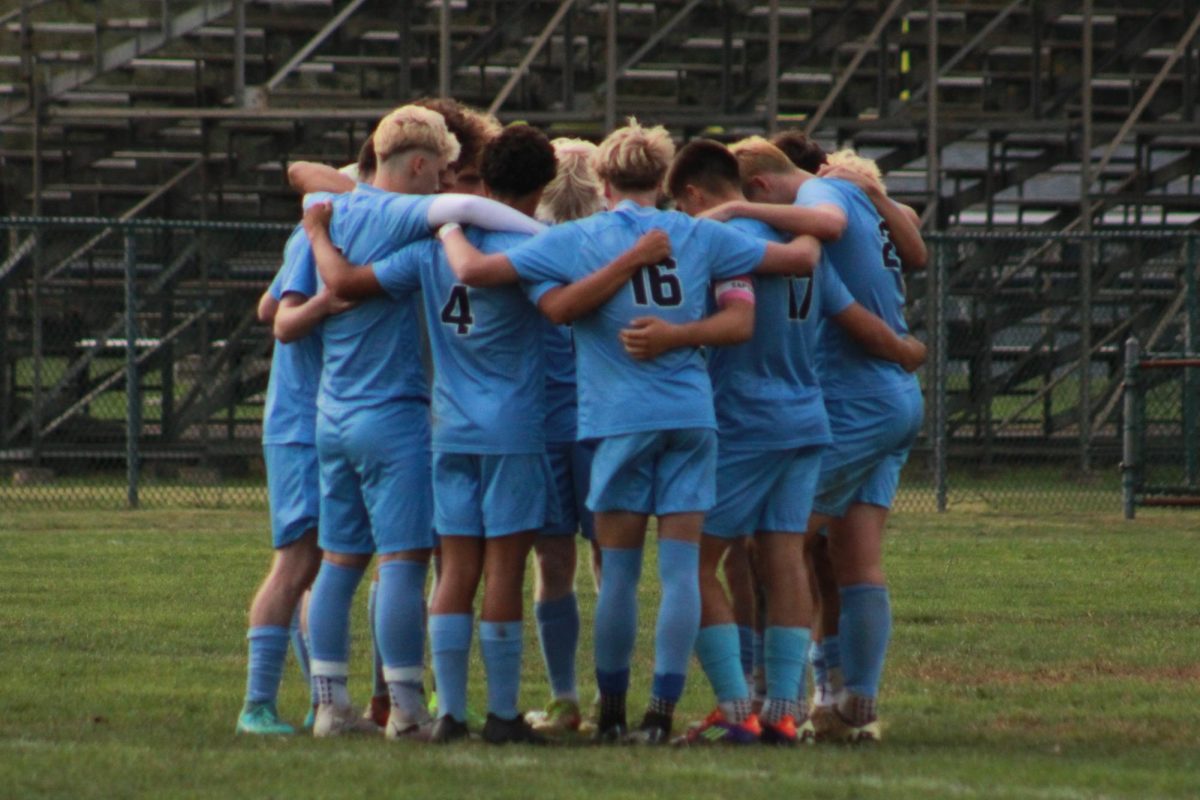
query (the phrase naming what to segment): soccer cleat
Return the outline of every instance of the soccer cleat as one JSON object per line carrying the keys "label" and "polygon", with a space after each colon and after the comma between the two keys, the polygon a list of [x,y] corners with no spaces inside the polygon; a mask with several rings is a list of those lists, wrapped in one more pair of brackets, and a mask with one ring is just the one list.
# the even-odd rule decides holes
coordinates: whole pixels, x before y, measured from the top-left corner
{"label": "soccer cleat", "polygon": [[858,726],[851,725],[838,711],[835,705],[814,709],[811,720],[815,741],[824,742],[836,742],[850,744],[858,744],[879,743],[882,739],[882,728],[878,718]]}
{"label": "soccer cleat", "polygon": [[811,721],[806,719],[798,726],[794,717],[788,715],[775,724],[771,724],[760,721],[761,729],[760,742],[764,744],[784,746],[807,745],[813,744],[815,740],[815,735]]}
{"label": "soccer cleat", "polygon": [[392,740],[428,741],[431,735],[432,719],[424,709],[416,718],[405,718],[402,711],[398,707],[392,706],[388,718],[388,722],[384,729],[385,737]]}
{"label": "soccer cleat", "polygon": [[248,703],[243,709],[239,716],[235,730],[236,734],[267,735],[292,735],[296,732],[292,725],[281,721],[273,703],[263,703]]}
{"label": "soccer cleat", "polygon": [[601,745],[622,744],[629,734],[626,723],[622,721],[614,721],[607,723],[602,723],[595,726],[592,735],[592,739],[593,743]]}
{"label": "soccer cleat", "polygon": [[758,743],[762,732],[762,728],[756,715],[752,714],[742,723],[734,723],[727,720],[723,711],[718,707],[703,722],[689,729],[687,733],[673,740],[672,744],[679,746],[687,746],[711,744],[727,744],[742,745]]}
{"label": "soccer cleat", "polygon": [[626,735],[623,740],[624,744],[653,746],[669,744],[672,722],[669,716],[653,712],[647,711],[640,726]]}
{"label": "soccer cleat", "polygon": [[525,716],[525,720],[535,732],[548,736],[561,736],[579,733],[582,723],[582,719],[578,702],[562,698],[551,701],[545,710],[528,712]]}
{"label": "soccer cleat", "polygon": [[314,738],[323,738],[351,734],[370,733],[379,734],[379,729],[370,718],[360,717],[351,706],[339,706],[329,703],[323,703],[318,705],[314,720],[313,731]]}
{"label": "soccer cleat", "polygon": [[430,732],[429,741],[436,744],[444,744],[467,739],[470,735],[467,723],[458,721],[451,715],[447,714],[437,719],[433,724]]}
{"label": "soccer cleat", "polygon": [[489,712],[481,736],[486,743],[499,745],[513,743],[540,745],[548,744],[547,739],[533,730],[523,716],[519,714],[510,720],[503,719]]}

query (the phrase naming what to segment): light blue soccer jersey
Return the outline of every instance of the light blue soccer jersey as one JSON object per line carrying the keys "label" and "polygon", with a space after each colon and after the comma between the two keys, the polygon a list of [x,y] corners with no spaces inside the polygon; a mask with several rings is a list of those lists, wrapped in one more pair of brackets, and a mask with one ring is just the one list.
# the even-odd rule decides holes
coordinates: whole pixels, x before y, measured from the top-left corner
{"label": "light blue soccer jersey", "polygon": [[[753,338],[743,344],[711,349],[708,360],[722,451],[778,450],[830,443],[830,433],[817,371],[818,326],[821,318],[842,312],[853,300],[824,258],[810,277],[755,275],[755,321]],[[790,237],[755,219],[734,219],[729,224],[750,236],[767,241],[788,242]]]}
{"label": "light blue soccer jersey", "polygon": [[[883,320],[900,336],[908,333],[904,312],[905,296],[901,262],[883,220],[865,194],[851,183],[841,180],[810,178],[802,184],[795,202],[799,206],[834,205],[846,214],[847,226],[838,241],[824,243],[823,250],[845,286],[856,301]],[[829,321],[820,325],[821,385],[826,398],[847,398],[871,396],[906,390],[916,384],[916,379],[897,364],[871,356],[839,326]]]}
{"label": "light blue soccer jersey", "polygon": [[[393,299],[421,289],[434,360],[433,449],[438,452],[481,454],[544,453],[545,405],[542,316],[517,285],[472,289],[456,281],[439,242],[431,241],[414,244],[373,265],[377,279]],[[500,252],[524,242],[526,235],[468,228],[465,236],[484,253]]]}
{"label": "light blue soccer jersey", "polygon": [[578,414],[574,340],[572,327],[568,325],[556,325],[543,317],[542,322],[545,364],[546,439],[547,443],[563,443],[572,442],[576,440]]}
{"label": "light blue soccer jersey", "polygon": [[640,206],[626,200],[614,210],[556,226],[506,253],[523,281],[567,284],[589,275],[631,247],[641,235],[653,229],[663,229],[670,238],[673,256],[664,263],[639,270],[625,287],[593,313],[574,322],[579,394],[578,438],[591,439],[645,431],[716,427],[709,378],[699,349],[674,349],[650,361],[636,361],[626,353],[619,340],[619,332],[638,316],[657,316],[675,324],[700,320],[706,312],[710,282],[751,273],[765,255],[765,244],[722,224]]}
{"label": "light blue soccer jersey", "polygon": [[[421,361],[419,345],[418,299],[415,292],[400,299],[391,295],[371,298],[349,310],[324,320],[321,329],[325,360],[318,403],[320,409],[332,415],[346,409],[380,405],[398,399],[428,401],[428,387]],[[350,262],[357,264],[371,264],[411,243],[432,236],[426,219],[432,196],[400,195],[361,185],[354,192],[333,195],[311,194],[305,203],[328,201],[334,205],[329,237]]]}
{"label": "light blue soccer jersey", "polygon": [[[315,332],[299,340],[289,343],[275,342],[264,412],[263,444],[313,444],[315,440],[315,424],[317,389],[320,381],[322,362],[321,337]],[[317,285],[315,265],[307,237],[302,227],[297,226],[285,245],[282,265],[268,289],[277,302],[290,292],[309,298],[317,293]]]}

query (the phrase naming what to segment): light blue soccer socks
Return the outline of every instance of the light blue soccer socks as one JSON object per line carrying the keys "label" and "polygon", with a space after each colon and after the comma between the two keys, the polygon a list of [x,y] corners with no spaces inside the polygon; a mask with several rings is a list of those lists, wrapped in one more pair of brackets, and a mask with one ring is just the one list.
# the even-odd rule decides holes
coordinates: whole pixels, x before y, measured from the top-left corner
{"label": "light blue soccer socks", "polygon": [[310,657],[307,638],[301,627],[301,604],[297,604],[289,629],[290,642],[299,668],[306,684],[311,684]]}
{"label": "light blue soccer socks", "polygon": [[580,628],[580,619],[576,594],[572,592],[564,597],[535,604],[535,614],[542,651],[554,698],[578,702],[575,667]]}
{"label": "light blue soccer socks", "polygon": [[718,625],[704,626],[698,632],[695,647],[696,654],[702,668],[710,682],[719,703],[749,698],[749,690],[738,654],[738,633],[737,626],[731,623]]}
{"label": "light blue soccer socks", "polygon": [[754,659],[755,651],[754,647],[755,641],[755,632],[753,628],[748,626],[738,625],[737,630],[739,641],[739,651],[740,661],[743,672],[749,679],[753,674],[755,664]]}
{"label": "light blue soccer socks", "polygon": [[245,702],[247,706],[258,704],[275,704],[286,659],[289,640],[289,629],[281,626],[253,626],[248,629],[248,670]]}
{"label": "light blue soccer socks", "polygon": [[799,627],[767,626],[764,637],[764,657],[767,688],[767,695],[761,715],[764,722],[777,725],[785,716],[800,717],[800,700],[804,695],[804,679],[811,634],[809,628]]}
{"label": "light blue soccer socks", "polygon": [[[841,609],[839,621],[840,654],[846,689],[853,695],[872,699],[877,698],[892,625],[889,595],[886,587],[868,584],[857,584],[840,589]],[[826,643],[826,659],[829,654]]]}
{"label": "light blue soccer socks", "polygon": [[433,665],[437,688],[438,716],[442,717],[448,714],[458,721],[466,723],[467,717],[467,690],[469,655],[472,635],[473,621],[471,614],[430,614],[429,619],[429,631]]}
{"label": "light blue soccer socks", "polygon": [[376,648],[383,662],[383,672],[392,706],[397,708],[405,720],[419,721],[423,715],[424,630],[424,592],[427,564],[415,561],[393,560],[380,565],[375,622]]}
{"label": "light blue soccer socks", "polygon": [[338,565],[328,561],[323,561],[313,586],[309,609],[309,630],[311,645],[311,672],[320,703],[348,707],[350,699],[345,685],[348,674],[350,610],[354,594],[365,570]]}
{"label": "light blue soccer socks", "polygon": [[[656,625],[654,677],[652,691],[652,705],[658,713],[670,714],[683,692],[688,663],[695,646],[700,625],[699,544],[669,539],[659,539],[658,566],[662,592]],[[737,657],[736,630],[730,630],[728,641],[731,646],[732,664],[736,672],[741,670]],[[606,571],[609,565],[604,561]]]}
{"label": "light blue soccer socks", "polygon": [[367,613],[370,635],[371,654],[373,665],[373,687],[372,694],[374,698],[387,694],[388,690],[383,674],[383,659],[378,644],[377,610],[378,606],[377,600],[379,585],[379,580],[374,580],[370,583],[368,596]]}
{"label": "light blue soccer socks", "polygon": [[637,593],[643,554],[641,549],[615,549],[603,548],[602,555],[601,585],[595,612],[594,645],[597,685],[601,695],[625,695],[629,683],[629,670],[637,632]]}
{"label": "light blue soccer socks", "polygon": [[503,622],[480,621],[480,640],[487,681],[488,712],[504,720],[512,720],[518,716],[518,703],[523,639],[522,622],[518,620]]}

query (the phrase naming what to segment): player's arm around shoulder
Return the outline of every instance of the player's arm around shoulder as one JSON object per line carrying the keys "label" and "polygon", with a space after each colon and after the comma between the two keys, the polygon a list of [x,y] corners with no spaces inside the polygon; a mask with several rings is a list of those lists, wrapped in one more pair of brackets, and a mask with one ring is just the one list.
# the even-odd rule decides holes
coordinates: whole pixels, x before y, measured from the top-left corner
{"label": "player's arm around shoulder", "polygon": [[306,161],[294,161],[287,166],[287,178],[289,185],[303,195],[315,192],[324,192],[336,194],[352,191],[355,187],[355,182],[351,177],[328,165]]}
{"label": "player's arm around shoulder", "polygon": [[755,219],[794,236],[811,235],[822,241],[834,241],[840,238],[847,225],[847,217],[843,209],[833,203],[825,202],[810,206],[775,203],[752,202],[747,200],[733,200],[721,204],[702,213],[700,217],[724,222],[737,217]]}
{"label": "player's arm around shoulder", "polygon": [[442,243],[447,261],[457,281],[469,287],[478,288],[515,283],[520,279],[508,256],[503,252],[486,254],[477,249],[467,238],[458,223],[450,223],[441,227],[437,234]]}
{"label": "player's arm around shoulder", "polygon": [[674,324],[653,316],[635,318],[620,334],[622,344],[628,354],[636,360],[651,360],[670,350],[706,346],[731,346],[746,342],[754,336],[755,302],[752,278],[748,275],[720,282],[713,287],[718,307],[717,312],[695,322]]}
{"label": "player's arm around shoulder", "polygon": [[661,263],[671,256],[671,242],[665,231],[654,229],[644,234],[628,249],[599,269],[572,283],[556,287],[545,292],[538,300],[538,309],[554,324],[567,324],[594,311],[610,299],[625,285],[639,268]]}
{"label": "player's arm around shoulder", "polygon": [[927,352],[926,345],[911,335],[899,336],[880,318],[855,301],[831,318],[837,324],[869,354],[877,358],[896,363],[908,372],[914,372],[925,363]]}
{"label": "player's arm around shoulder", "polygon": [[287,293],[280,302],[273,324],[273,332],[276,339],[285,344],[300,340],[307,336],[325,319],[351,308],[354,304],[338,298],[326,287],[310,298],[298,293]]}

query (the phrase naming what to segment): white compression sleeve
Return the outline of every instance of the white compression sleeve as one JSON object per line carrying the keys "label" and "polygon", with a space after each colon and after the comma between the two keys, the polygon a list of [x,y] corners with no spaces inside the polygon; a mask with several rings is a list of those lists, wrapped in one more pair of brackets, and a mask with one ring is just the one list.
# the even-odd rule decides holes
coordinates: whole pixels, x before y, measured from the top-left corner
{"label": "white compression sleeve", "polygon": [[491,230],[536,234],[544,230],[546,226],[521,213],[510,207],[490,199],[468,194],[442,194],[435,197],[428,210],[427,220],[431,228],[435,229],[448,222],[457,222],[464,225],[473,225]]}

